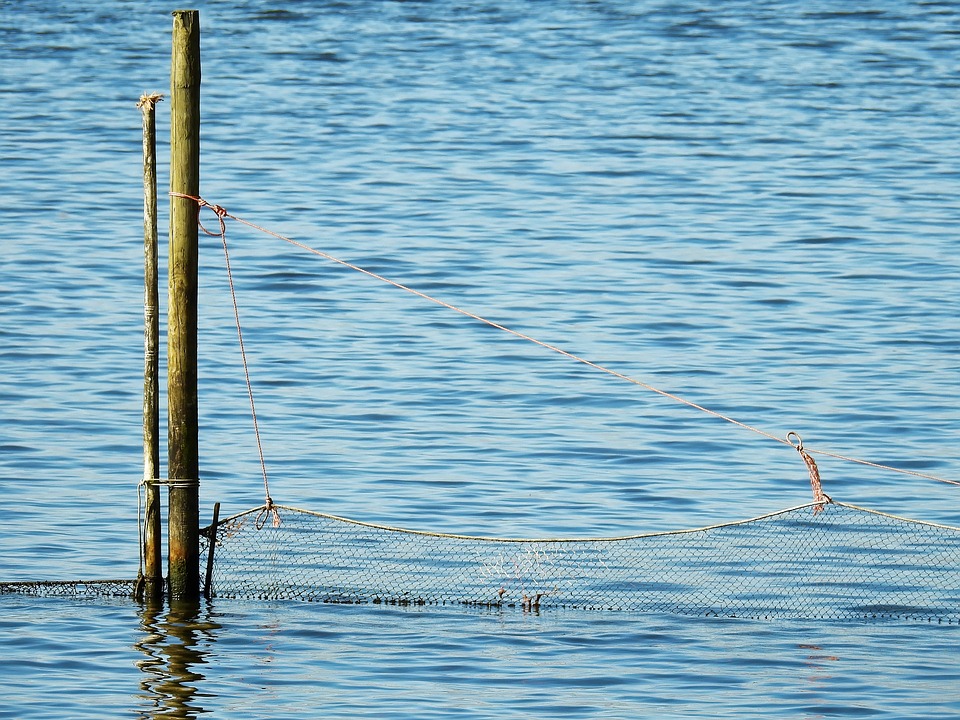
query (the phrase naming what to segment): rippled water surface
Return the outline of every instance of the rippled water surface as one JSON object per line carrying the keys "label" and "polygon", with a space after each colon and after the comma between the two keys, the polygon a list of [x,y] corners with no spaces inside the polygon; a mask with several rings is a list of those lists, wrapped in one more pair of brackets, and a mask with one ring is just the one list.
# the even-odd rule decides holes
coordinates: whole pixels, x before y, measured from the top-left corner
{"label": "rippled water surface", "polygon": [[[960,11],[948,2],[676,2],[223,2],[203,3],[202,193],[231,213],[780,438],[796,430],[812,448],[960,481],[960,261],[960,173]],[[808,501],[809,485],[802,461],[789,447],[558,355],[235,223],[227,234],[273,497],[285,503],[391,525],[489,535],[617,535],[740,519]],[[494,613],[220,601],[199,611],[7,596],[0,598],[0,717],[355,717],[946,717],[960,712],[955,665],[956,627],[901,622],[853,625],[680,618],[622,613]],[[0,580],[131,577],[137,573],[136,485],[141,473],[142,209],[138,96],[168,86],[171,17],[153,3],[0,2],[0,484]],[[263,491],[219,240],[209,237],[201,248],[200,369],[202,513],[220,500],[229,514],[260,503]],[[956,486],[820,456],[825,488],[836,499],[921,519],[960,526]],[[168,103],[159,104],[160,162],[167,158]]]}

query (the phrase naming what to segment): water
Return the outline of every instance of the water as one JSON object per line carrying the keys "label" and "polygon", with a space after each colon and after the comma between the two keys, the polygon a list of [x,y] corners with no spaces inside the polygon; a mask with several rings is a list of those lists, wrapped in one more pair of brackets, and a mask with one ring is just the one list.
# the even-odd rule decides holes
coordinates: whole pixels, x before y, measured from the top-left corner
{"label": "water", "polygon": [[[799,431],[811,447],[960,480],[958,256],[958,11],[951,3],[876,2],[866,11],[835,3],[687,3],[488,0],[476,3],[213,3],[199,4],[203,29],[203,195],[236,214],[778,436]],[[788,448],[507,336],[235,224],[228,231],[273,497],[289,504],[408,527],[499,535],[610,535],[704,525],[805,503],[810,491],[800,457]],[[3,648],[0,717],[213,716],[568,717],[941,717],[956,713],[955,628],[899,623],[829,626],[596,613],[508,614],[220,602],[182,617],[133,605],[4,597],[0,603]],[[0,3],[0,479],[4,494],[0,570],[2,580],[134,576],[136,485],[141,471],[142,275],[139,94],[167,88],[170,17],[146,3]],[[262,490],[218,240],[202,246],[200,375],[202,511],[219,499],[228,513],[259,503]],[[956,487],[820,457],[826,490],[838,500],[960,526]],[[158,116],[161,158],[167,157],[167,105]]]}

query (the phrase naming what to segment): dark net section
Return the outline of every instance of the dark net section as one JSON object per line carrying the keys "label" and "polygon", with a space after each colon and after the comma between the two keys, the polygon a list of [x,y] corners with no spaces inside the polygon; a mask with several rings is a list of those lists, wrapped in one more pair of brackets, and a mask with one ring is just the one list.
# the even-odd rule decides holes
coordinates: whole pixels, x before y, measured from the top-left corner
{"label": "dark net section", "polygon": [[0,583],[0,595],[7,594],[14,594],[47,597],[101,598],[121,597],[126,598],[134,596],[136,580],[89,580],[87,581],[38,581],[8,582]]}
{"label": "dark net section", "polygon": [[261,507],[233,517],[218,525],[212,590],[215,596],[260,599],[293,599],[337,603],[383,603],[403,605],[463,605],[488,607],[613,609],[756,618],[843,618],[892,617],[960,623],[960,529],[904,519],[835,502],[824,506],[806,505],[746,521],[687,531],[608,539],[560,539],[514,540],[468,537],[399,530],[281,506],[276,526]]}

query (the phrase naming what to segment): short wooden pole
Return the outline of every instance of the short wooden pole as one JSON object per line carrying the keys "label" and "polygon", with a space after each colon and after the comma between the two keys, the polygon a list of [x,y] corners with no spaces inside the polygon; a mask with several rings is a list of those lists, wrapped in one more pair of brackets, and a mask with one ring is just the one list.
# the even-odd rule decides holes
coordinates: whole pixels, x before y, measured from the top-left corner
{"label": "short wooden pole", "polygon": [[211,598],[212,587],[213,569],[217,539],[217,534],[219,521],[220,503],[216,502],[214,506],[212,522],[209,529],[209,538],[208,553],[203,593],[204,598],[208,600]]}
{"label": "short wooden pole", "polygon": [[159,478],[160,465],[159,452],[159,310],[157,186],[156,149],[156,103],[162,100],[162,94],[142,95],[138,104],[143,116],[144,245],[144,348],[143,437],[145,504],[143,539],[144,579],[143,596],[152,599],[162,598],[164,590],[161,544],[161,503],[160,488],[154,481]]}
{"label": "short wooden pole", "polygon": [[[197,359],[198,205],[192,200],[172,196],[170,207],[168,334],[168,475],[170,482],[168,513],[168,565],[171,598],[186,601],[199,599],[199,503]],[[200,84],[201,80],[199,11],[194,10],[173,11],[173,31],[171,77],[171,152],[170,191],[195,196],[199,195]]]}

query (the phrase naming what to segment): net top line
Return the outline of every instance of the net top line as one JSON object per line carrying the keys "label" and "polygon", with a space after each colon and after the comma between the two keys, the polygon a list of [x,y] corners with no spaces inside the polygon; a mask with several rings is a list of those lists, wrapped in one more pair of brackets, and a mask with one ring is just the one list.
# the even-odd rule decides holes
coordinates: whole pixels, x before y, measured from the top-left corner
{"label": "net top line", "polygon": [[[219,520],[216,524],[216,528],[232,524],[256,513],[258,517],[268,512],[275,513],[282,511],[303,514],[369,529],[414,536],[508,544],[533,544],[612,543],[660,537],[689,535],[755,523],[806,509],[816,510],[823,507],[824,502],[810,502],[749,518],[717,523],[700,527],[658,531],[617,536],[534,537],[530,538],[489,536],[439,532],[406,528],[358,520],[282,504],[266,504],[248,509]],[[905,524],[949,531],[960,532],[960,527],[908,518],[839,501],[831,500],[828,504]],[[212,526],[201,529],[201,534],[209,536]],[[258,529],[262,529],[262,523],[258,522]]]}

